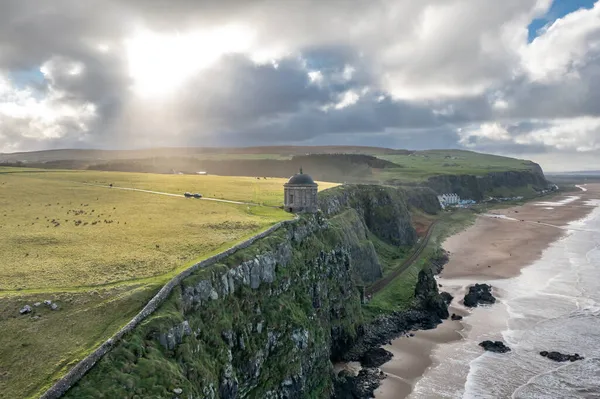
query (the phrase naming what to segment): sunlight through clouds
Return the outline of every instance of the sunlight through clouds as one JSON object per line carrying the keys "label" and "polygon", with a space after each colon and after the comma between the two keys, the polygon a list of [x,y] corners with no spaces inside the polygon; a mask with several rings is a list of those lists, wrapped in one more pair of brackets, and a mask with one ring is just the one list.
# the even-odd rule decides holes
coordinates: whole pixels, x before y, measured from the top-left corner
{"label": "sunlight through clouds", "polygon": [[[342,139],[357,145],[382,145],[414,148],[459,147],[511,155],[526,153],[596,152],[600,132],[595,124],[600,112],[600,1],[589,1],[581,10],[569,0],[422,0],[370,0],[278,2],[274,1],[144,0],[87,1],[59,0],[43,7],[41,0],[8,0],[0,3],[0,72],[4,77],[1,107],[0,148],[36,149],[75,145],[85,146],[220,145],[258,145],[308,142],[328,144]],[[46,137],[35,143],[32,137]]]}
{"label": "sunlight through clouds", "polygon": [[176,33],[170,34],[156,33],[143,29],[138,29],[132,37],[125,40],[126,55],[128,61],[129,73],[134,82],[134,90],[142,96],[154,97],[171,93],[187,80],[200,71],[209,67],[215,63],[225,54],[242,53],[249,51],[253,42],[253,31],[240,26],[230,25],[205,31],[190,33]]}

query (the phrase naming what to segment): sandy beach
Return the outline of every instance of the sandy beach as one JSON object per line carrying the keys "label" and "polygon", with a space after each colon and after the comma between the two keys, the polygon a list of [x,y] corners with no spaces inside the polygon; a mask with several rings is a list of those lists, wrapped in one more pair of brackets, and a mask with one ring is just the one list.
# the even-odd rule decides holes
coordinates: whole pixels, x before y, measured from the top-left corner
{"label": "sandy beach", "polygon": [[[544,250],[552,243],[566,234],[568,223],[583,218],[594,209],[589,200],[600,199],[600,185],[585,185],[581,190],[530,202],[521,206],[495,210],[488,214],[479,216],[474,224],[462,232],[447,239],[443,246],[450,254],[450,261],[439,276],[445,281],[456,279],[474,281],[509,278],[518,275],[522,269],[540,258]],[[426,331],[416,331],[414,337],[400,337],[384,348],[394,354],[392,360],[380,367],[388,376],[374,394],[377,399],[399,399],[409,397],[415,384],[434,363],[433,351],[439,345],[461,340],[468,326],[460,321],[445,320],[437,329]],[[456,297],[449,311],[461,315],[467,315],[468,311],[459,302],[464,294],[464,289],[443,287]]]}

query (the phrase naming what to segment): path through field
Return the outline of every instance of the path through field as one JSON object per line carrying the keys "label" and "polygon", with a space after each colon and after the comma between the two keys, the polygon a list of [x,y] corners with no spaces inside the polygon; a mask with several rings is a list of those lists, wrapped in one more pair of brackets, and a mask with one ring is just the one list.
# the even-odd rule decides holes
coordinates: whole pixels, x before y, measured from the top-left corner
{"label": "path through field", "polygon": [[[143,192],[153,194],[184,198],[186,197],[182,194],[178,194],[170,193],[148,190],[140,189],[125,187],[120,187],[103,185],[87,183],[77,182],[72,183],[76,183],[90,186],[106,188],[123,190],[130,191]],[[215,201],[218,202],[234,204],[243,205],[259,205],[254,203],[234,201],[214,198],[210,198],[202,197],[201,200]]]}

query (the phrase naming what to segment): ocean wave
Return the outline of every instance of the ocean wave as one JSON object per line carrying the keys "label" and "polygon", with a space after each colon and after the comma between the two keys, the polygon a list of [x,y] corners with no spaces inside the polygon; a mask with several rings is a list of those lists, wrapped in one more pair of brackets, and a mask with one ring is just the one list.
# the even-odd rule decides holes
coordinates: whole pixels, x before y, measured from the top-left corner
{"label": "ocean wave", "polygon": [[591,358],[579,362],[569,363],[559,366],[552,370],[535,376],[516,389],[511,396],[512,399],[533,399],[562,398],[567,399],[596,398],[600,398],[600,358]]}

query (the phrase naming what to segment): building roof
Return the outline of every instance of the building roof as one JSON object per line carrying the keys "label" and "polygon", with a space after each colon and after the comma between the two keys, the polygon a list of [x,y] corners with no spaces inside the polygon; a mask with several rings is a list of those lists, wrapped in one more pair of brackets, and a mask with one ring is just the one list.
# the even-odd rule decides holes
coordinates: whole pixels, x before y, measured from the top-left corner
{"label": "building roof", "polygon": [[300,173],[296,174],[290,178],[286,185],[312,185],[316,186],[317,185],[314,181],[310,175],[302,173],[302,169],[300,169]]}

